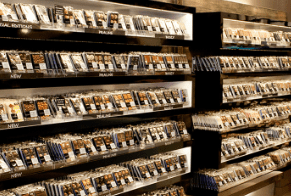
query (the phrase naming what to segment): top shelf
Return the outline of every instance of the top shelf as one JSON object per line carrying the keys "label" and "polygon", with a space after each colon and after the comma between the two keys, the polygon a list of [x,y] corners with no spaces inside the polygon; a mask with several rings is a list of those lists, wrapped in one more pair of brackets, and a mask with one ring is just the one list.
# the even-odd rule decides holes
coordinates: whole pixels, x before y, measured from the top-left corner
{"label": "top shelf", "polygon": [[[69,41],[97,43],[110,43],[126,45],[136,45],[155,46],[170,45],[189,46],[193,38],[193,19],[195,12],[195,8],[188,7],[158,2],[137,2],[131,1],[115,2],[87,0],[82,1],[76,0],[56,0],[44,1],[38,0],[34,1],[30,0],[22,0],[20,4],[33,4],[33,12],[38,20],[34,22],[19,18],[26,15],[20,11],[19,1],[13,0],[6,0],[5,3],[9,3],[16,9],[19,19],[13,21],[10,16],[0,17],[0,37],[14,39],[14,38],[21,39],[54,41]],[[43,16],[38,14],[35,8],[35,4],[44,5],[47,10],[47,15],[50,22],[45,23],[40,20]],[[55,14],[55,10],[65,13],[67,10],[69,13],[70,20],[57,20],[56,17],[60,18],[65,17],[61,14]],[[80,15],[70,15],[71,10],[65,6],[71,6],[73,10],[79,11]],[[97,18],[101,12],[103,17],[108,20],[102,22]],[[86,14],[88,10],[94,11],[90,19]],[[113,13],[117,19],[115,24],[109,21],[113,21]],[[155,28],[154,21],[159,26]],[[28,18],[32,16],[27,15]],[[82,25],[82,18],[84,23]]]}

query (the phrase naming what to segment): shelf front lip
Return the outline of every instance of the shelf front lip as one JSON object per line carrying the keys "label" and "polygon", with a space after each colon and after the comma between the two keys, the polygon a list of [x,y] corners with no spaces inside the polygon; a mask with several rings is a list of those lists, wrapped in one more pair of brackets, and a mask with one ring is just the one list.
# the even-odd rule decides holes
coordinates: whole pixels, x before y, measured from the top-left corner
{"label": "shelf front lip", "polygon": [[[269,71],[251,72],[241,72],[225,73],[221,73],[221,79],[235,79],[237,77],[244,77],[248,76],[253,77],[259,76],[262,77],[275,76],[290,75],[291,73],[291,71],[289,70],[284,70],[280,71],[278,70],[276,71]],[[198,75],[198,72],[197,73]]]}
{"label": "shelf front lip", "polygon": [[[180,149],[185,147],[192,146],[193,140],[184,141],[180,140],[180,141],[175,142],[168,145],[160,146],[156,146],[152,148],[146,148],[144,151],[143,149],[129,153],[119,154],[117,156],[113,156],[109,158],[90,160],[88,162],[84,162],[68,165],[66,167],[62,167],[54,169],[49,169],[40,171],[36,169],[34,173],[30,173],[29,170],[25,170],[16,172],[12,172],[8,174],[0,176],[0,180],[1,184],[0,189],[6,189],[3,184],[6,183],[8,184],[5,186],[13,187],[13,181],[21,181],[21,184],[27,184],[26,180],[30,182],[35,182],[47,179],[55,178],[63,176],[68,173],[73,169],[79,170],[73,173],[76,173],[85,170],[101,167],[112,164],[116,164],[122,162],[129,161],[133,159],[145,157],[174,150]],[[12,178],[12,175],[16,176],[21,173],[21,177]],[[85,169],[79,169],[84,165]],[[26,174],[22,175],[24,171]]]}
{"label": "shelf front lip", "polygon": [[219,50],[224,51],[239,51],[256,52],[266,52],[283,53],[290,52],[291,50],[291,46],[288,48],[260,48],[256,49],[238,48],[232,48],[224,47],[219,49]]}
{"label": "shelf front lip", "polygon": [[124,84],[133,83],[153,83],[166,82],[185,81],[185,80],[189,81],[194,79],[195,74],[184,74],[182,75],[134,75],[124,76],[102,77],[57,77],[53,78],[49,77],[45,78],[17,79],[0,79],[0,83],[1,85],[0,89],[32,88],[43,87],[55,87],[70,86],[91,85],[96,85],[100,84],[104,85],[109,84],[117,84],[117,80]]}
{"label": "shelf front lip", "polygon": [[246,97],[246,98],[242,100],[242,99],[235,100],[227,102],[224,102],[221,104],[225,104],[234,103],[247,101],[256,100],[271,98],[275,98],[289,96],[291,95],[291,92],[290,94],[282,95],[270,96],[264,97],[261,95],[257,97],[252,98]]}
{"label": "shelf front lip", "polygon": [[22,40],[20,39],[31,41],[47,41],[70,42],[82,42],[106,44],[111,44],[115,45],[117,44],[121,45],[155,46],[162,47],[163,45],[174,46],[190,46],[193,42],[193,40],[189,40],[169,39],[149,37],[130,36],[108,35],[96,34],[92,33],[72,32],[68,32],[56,30],[44,30],[34,29],[28,30],[28,33],[23,33],[21,29],[0,27],[0,39],[17,39]]}
{"label": "shelf front lip", "polygon": [[265,126],[269,123],[272,123],[280,120],[285,120],[289,118],[290,116],[291,115],[286,115],[284,116],[276,117],[276,119],[272,119],[270,120],[272,121],[268,122],[265,120],[264,120],[265,122],[260,123],[262,124],[250,125],[244,125],[240,127],[235,127],[235,128],[223,131],[213,131],[209,130],[197,129],[194,128],[194,135],[195,133],[195,132],[202,133],[202,134],[205,133],[211,133],[221,135],[227,133],[229,133],[246,129],[251,128],[261,128]]}
{"label": "shelf front lip", "polygon": [[287,139],[289,140],[283,142],[283,141],[277,144],[271,145],[259,150],[252,152],[248,153],[247,151],[247,153],[240,156],[241,155],[238,155],[232,158],[228,159],[222,159],[222,156],[221,159],[221,163],[225,163],[231,161],[242,158],[243,157],[250,155],[255,154],[262,151],[278,146],[288,142],[291,142],[291,139]]}

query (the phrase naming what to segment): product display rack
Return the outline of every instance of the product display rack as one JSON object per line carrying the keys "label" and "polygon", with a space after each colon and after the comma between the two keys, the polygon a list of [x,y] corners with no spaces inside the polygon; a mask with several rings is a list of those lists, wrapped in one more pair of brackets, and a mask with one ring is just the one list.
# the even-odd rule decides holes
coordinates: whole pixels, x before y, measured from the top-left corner
{"label": "product display rack", "polygon": [[[201,49],[198,55],[202,57],[217,56],[253,56],[257,57],[264,56],[290,56],[290,48],[286,46],[240,44],[236,42],[230,43],[224,43],[223,36],[223,28],[228,25],[228,21],[239,24],[250,24],[246,28],[252,29],[253,26],[271,26],[273,25],[250,22],[256,17],[251,17],[243,15],[217,12],[219,13],[198,13],[197,18],[196,29],[200,29],[194,34],[200,37],[197,48]],[[218,72],[220,71],[197,71],[196,74],[195,101],[197,110],[203,113],[207,111],[216,111],[240,107],[244,107],[255,101],[263,101],[267,98],[290,98],[289,94],[279,94],[267,96],[259,96],[251,98],[245,97],[229,100],[223,100],[223,85],[238,82],[244,82],[249,81],[254,78],[263,78],[270,81],[273,77],[286,77],[290,74],[288,69],[282,70],[274,70],[245,71]],[[194,149],[200,149],[195,152],[200,161],[193,168],[205,169],[209,168],[218,169],[225,167],[230,164],[239,162],[271,152],[276,148],[283,146],[289,146],[289,140],[285,140],[256,150],[249,150],[247,153],[227,158],[222,158],[221,146],[223,138],[226,138],[229,133],[247,133],[252,131],[266,128],[278,123],[286,120],[289,122],[290,114],[284,117],[278,118],[271,122],[266,122],[254,127],[247,126],[237,127],[224,132],[203,130],[194,128],[194,138],[199,138],[194,145]],[[230,184],[230,186],[226,186],[219,188],[219,192],[215,191],[191,187],[195,195],[245,195],[261,188],[280,179],[281,172],[274,171],[270,171],[264,174]],[[277,28],[289,29],[283,26]],[[252,185],[258,183],[257,187]],[[238,24],[235,28],[239,28]]]}
{"label": "product display rack", "polygon": [[[1,94],[8,92],[9,96],[17,96],[24,92],[54,92],[57,88],[74,90],[84,88],[89,90],[93,88],[111,88],[134,85],[140,88],[158,86],[166,87],[173,84],[178,85],[188,81],[190,91],[188,92],[190,100],[188,106],[171,109],[129,114],[122,116],[115,116],[95,115],[87,119],[40,125],[38,121],[33,124],[24,124],[22,128],[18,123],[14,123],[3,125],[1,131],[3,135],[1,143],[6,143],[25,140],[37,135],[44,136],[58,133],[75,132],[82,130],[90,130],[97,127],[122,126],[131,123],[138,123],[158,120],[182,120],[186,123],[188,132],[192,132],[191,118],[194,108],[194,90],[195,80],[193,74],[180,72],[176,73],[171,72],[158,75],[146,75],[130,76],[114,74],[110,75],[91,74],[56,77],[48,77],[41,74],[4,74],[1,78]],[[109,31],[103,34],[99,31],[91,31],[87,29],[61,30],[45,28],[41,26],[32,24],[19,24],[7,22],[7,26],[1,23],[0,39],[4,43],[0,49],[7,50],[28,50],[32,51],[39,50],[46,51],[50,50],[85,51],[102,51],[120,53],[134,51],[161,52],[159,51],[174,52],[181,51],[181,46],[191,50],[193,39],[193,27],[187,39],[182,36],[165,35],[143,36],[131,36]],[[192,149],[193,142],[190,137],[185,139],[169,140],[144,149],[138,148],[134,150],[95,156],[69,165],[55,164],[50,167],[12,172],[7,175],[1,175],[0,189],[3,190],[48,179],[60,177],[69,174],[121,162],[144,157],[148,157],[155,154],[186,148]],[[164,17],[172,12],[180,16],[187,15],[192,28],[195,8],[163,3],[147,1],[143,2],[123,1],[121,5],[128,10],[132,8],[134,14],[140,10],[149,11],[153,16]],[[181,182],[182,179],[189,182],[191,168],[156,180],[134,188],[125,190],[120,190],[109,195],[118,195],[141,192],[144,188],[148,190]],[[97,2],[85,1],[64,1],[49,2],[50,6],[56,4],[68,5],[87,8],[93,5],[108,4],[112,7],[112,3],[107,1]],[[162,10],[166,10],[164,14],[157,14]],[[193,161],[189,159],[191,166]],[[10,3],[17,3],[12,0]],[[26,1],[22,3],[31,3]]]}

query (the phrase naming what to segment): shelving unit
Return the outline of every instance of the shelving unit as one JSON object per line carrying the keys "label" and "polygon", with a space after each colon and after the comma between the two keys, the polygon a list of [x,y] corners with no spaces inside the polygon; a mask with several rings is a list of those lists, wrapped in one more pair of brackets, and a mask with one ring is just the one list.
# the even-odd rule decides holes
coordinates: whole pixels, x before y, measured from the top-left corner
{"label": "shelving unit", "polygon": [[[158,120],[181,120],[185,122],[189,133],[192,133],[191,114],[194,110],[195,100],[194,88],[195,84],[195,74],[180,72],[164,72],[154,75],[140,75],[136,76],[114,73],[80,73],[73,75],[47,75],[40,73],[17,73],[1,74],[0,79],[1,88],[0,93],[8,97],[44,95],[54,95],[92,89],[128,89],[154,87],[182,87],[187,89],[189,98],[188,105],[159,110],[143,111],[113,115],[98,114],[85,116],[79,119],[47,122],[37,121],[33,122],[1,124],[0,127],[2,135],[0,143],[7,143],[26,140],[38,135],[44,136],[70,132],[87,132],[96,128],[108,128],[112,126],[122,126]],[[73,28],[64,30],[53,27],[46,28],[42,25],[5,22],[0,22],[0,33],[1,49],[5,50],[58,51],[102,51],[120,53],[134,51],[161,52],[187,52],[188,58],[192,55],[193,37],[193,24],[195,12],[195,8],[157,2],[145,1],[113,1],[117,3],[105,1],[53,0],[53,1],[32,1],[52,8],[54,4],[69,5],[77,9],[94,9],[118,11],[131,15],[144,14],[154,17],[162,17],[185,21],[188,32],[187,36],[170,35],[166,34],[158,35],[127,35],[125,31],[83,29]],[[155,154],[186,149],[189,157],[189,165],[188,169],[163,177],[145,183],[110,193],[112,195],[122,195],[133,194],[158,187],[179,183],[182,179],[190,181],[192,169],[192,152],[193,140],[189,137],[159,143],[145,148],[138,147],[133,150],[127,150],[98,155],[74,162],[70,165],[55,163],[49,167],[44,167],[14,172],[1,176],[0,189],[3,190],[44,180],[61,177],[70,174],[96,168],[144,157],[148,157]],[[15,0],[9,0],[8,3],[20,3]],[[29,0],[24,0],[21,3],[33,3]]]}
{"label": "shelving unit", "polygon": [[[252,17],[242,15],[217,12],[219,13],[198,13],[196,17],[197,24],[195,23],[197,31],[194,35],[200,38],[196,47],[201,50],[197,55],[201,57],[218,56],[253,56],[257,57],[266,56],[290,56],[290,46],[274,46],[266,44],[258,44],[230,42],[226,43],[223,36],[223,28],[233,28],[260,29],[264,29],[278,31],[278,29],[288,32],[290,28],[251,22]],[[267,98],[290,98],[288,93],[283,94],[261,95],[254,97],[249,97],[243,96],[239,98],[226,100],[223,99],[223,85],[237,84],[241,82],[247,82],[260,79],[267,81],[277,78],[286,78],[290,73],[290,69],[263,69],[255,71],[251,70],[246,71],[230,69],[230,72],[208,71],[197,71],[195,76],[196,80],[195,93],[195,107],[198,113],[203,113],[207,111],[217,111],[239,107],[249,106],[252,101],[262,101]],[[273,120],[273,122],[268,122],[253,126],[246,126],[238,127],[222,131],[214,131],[204,130],[194,125],[194,138],[197,139],[194,145],[195,154],[199,161],[195,164],[194,168],[207,169],[219,169],[227,166],[232,163],[238,163],[260,155],[270,152],[275,148],[286,144],[289,145],[290,140],[283,140],[256,150],[249,150],[244,154],[239,155],[226,158],[222,157],[221,147],[223,138],[226,138],[229,133],[247,133],[274,125],[278,121],[283,121],[287,120],[291,117],[287,115],[286,117],[281,117]],[[248,178],[220,187],[218,191],[195,188],[195,179],[192,185],[194,195],[231,195],[233,196],[244,195],[257,190],[280,179],[281,172],[267,170],[263,173],[253,178]],[[259,183],[257,187],[253,186],[255,183]],[[206,129],[211,129],[211,127],[206,127]]]}

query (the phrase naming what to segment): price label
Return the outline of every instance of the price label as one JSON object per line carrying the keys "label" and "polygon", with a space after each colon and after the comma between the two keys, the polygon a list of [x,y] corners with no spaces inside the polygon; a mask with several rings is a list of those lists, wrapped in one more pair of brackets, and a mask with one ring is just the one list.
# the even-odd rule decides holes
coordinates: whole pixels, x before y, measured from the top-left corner
{"label": "price label", "polygon": [[2,121],[7,121],[8,119],[8,118],[7,114],[2,114],[1,117],[2,117]]}
{"label": "price label", "polygon": [[47,116],[51,115],[50,110],[49,109],[45,109],[44,112],[45,116]]}
{"label": "price label", "polygon": [[163,104],[167,104],[167,101],[164,99],[162,99]]}
{"label": "price label", "polygon": [[153,31],[151,26],[147,26],[149,32],[150,30],[150,32]]}
{"label": "price label", "polygon": [[125,64],[121,64],[121,68],[123,69],[127,69],[126,68]]}
{"label": "price label", "polygon": [[113,143],[110,144],[110,145],[112,149],[116,149],[116,145]]}
{"label": "price label", "polygon": [[178,169],[181,169],[181,166],[178,162],[176,165]]}
{"label": "price label", "polygon": [[170,170],[173,171],[174,171],[174,166],[170,166]]}
{"label": "price label", "polygon": [[177,98],[178,103],[181,103],[182,101],[182,99],[181,98]]}
{"label": "price label", "polygon": [[32,63],[26,63],[26,69],[30,70],[34,70],[33,69]]}
{"label": "price label", "polygon": [[147,171],[146,176],[148,178],[152,177],[151,176]]}
{"label": "price label", "polygon": [[188,167],[188,165],[186,161],[184,164],[184,167]]}
{"label": "price label", "polygon": [[107,149],[105,145],[101,145],[103,146],[100,146],[101,150],[102,151],[106,151]]}
{"label": "price label", "polygon": [[84,148],[80,148],[80,154],[86,154],[86,149]]}
{"label": "price label", "polygon": [[75,20],[74,19],[70,19],[70,24],[73,25],[75,24]]}
{"label": "price label", "polygon": [[51,159],[50,155],[45,155],[44,158],[46,162],[52,161],[51,160]]}
{"label": "price label", "polygon": [[129,182],[133,182],[133,179],[130,175],[128,178]]}
{"label": "price label", "polygon": [[98,67],[97,62],[92,62],[92,67],[97,69]]}
{"label": "price label", "polygon": [[80,65],[83,70],[87,70],[87,68],[85,64],[86,63],[80,62]]}
{"label": "price label", "polygon": [[74,157],[74,154],[71,150],[68,154],[70,158]]}
{"label": "price label", "polygon": [[144,100],[145,105],[146,105],[150,104],[148,102],[148,100]]}
{"label": "price label", "polygon": [[108,64],[110,70],[113,70],[113,64]]}
{"label": "price label", "polygon": [[177,136],[175,134],[175,132],[171,132],[172,137],[173,137]]}
{"label": "price label", "polygon": [[183,134],[185,135],[188,134],[187,130],[183,130]]}
{"label": "price label", "polygon": [[105,109],[105,105],[103,104],[100,105],[100,106],[103,111]]}
{"label": "price label", "polygon": [[219,183],[219,186],[223,186],[223,184],[221,180]]}
{"label": "price label", "polygon": [[39,163],[37,158],[32,158],[31,160],[33,165],[38,164]]}
{"label": "price label", "polygon": [[130,103],[131,106],[135,106],[135,102],[133,101],[131,102]]}
{"label": "price label", "polygon": [[125,102],[121,102],[120,105],[121,103],[121,107],[126,107],[126,106]]}
{"label": "price label", "polygon": [[173,103],[175,103],[173,98],[170,98],[170,102]]}
{"label": "price label", "polygon": [[36,117],[37,117],[37,111],[35,110],[31,111],[30,112],[30,116],[31,118]]}
{"label": "price label", "polygon": [[123,147],[127,147],[127,145],[125,141],[123,141],[122,144]]}
{"label": "price label", "polygon": [[113,24],[113,28],[118,29],[118,25],[119,24],[115,23]]}
{"label": "price label", "polygon": [[104,70],[105,69],[105,65],[103,64],[99,64],[101,70]]}
{"label": "price label", "polygon": [[91,148],[92,152],[96,152],[96,148],[93,146],[91,146]]}
{"label": "price label", "polygon": [[108,190],[106,185],[102,185],[101,187],[102,191],[104,191]]}
{"label": "price label", "polygon": [[24,70],[24,68],[23,64],[16,64],[18,70]]}
{"label": "price label", "polygon": [[156,133],[157,140],[160,140],[160,137],[158,133]]}
{"label": "price label", "polygon": [[157,64],[157,69],[161,70],[159,69],[161,69],[161,65],[159,64]]}
{"label": "price label", "polygon": [[134,65],[133,68],[134,71],[137,71],[138,65]]}
{"label": "price label", "polygon": [[185,64],[186,69],[189,69],[190,68],[189,64]]}
{"label": "price label", "polygon": [[123,185],[127,184],[126,183],[124,179],[121,179],[121,184]]}
{"label": "price label", "polygon": [[71,112],[71,114],[74,113],[74,109],[71,107],[67,107],[67,108],[70,114]]}
{"label": "price label", "polygon": [[183,69],[183,65],[182,64],[178,64],[178,67],[181,69]]}
{"label": "price label", "polygon": [[69,196],[74,196],[74,194],[70,194]]}
{"label": "price label", "polygon": [[11,14],[13,20],[18,20],[18,18],[16,14]]}
{"label": "price label", "polygon": [[131,146],[134,145],[134,140],[133,139],[129,141],[129,142]]}
{"label": "price label", "polygon": [[153,64],[149,64],[149,69],[152,70],[153,68]]}
{"label": "price label", "polygon": [[170,64],[171,68],[174,69],[175,69],[175,65],[174,64]]}
{"label": "price label", "polygon": [[8,17],[6,15],[2,15],[2,21],[8,21]]}
{"label": "price label", "polygon": [[43,70],[47,69],[46,64],[44,63],[40,63],[39,66],[41,70]]}
{"label": "price label", "polygon": [[117,186],[115,182],[113,181],[112,180],[111,184],[113,188]]}
{"label": "price label", "polygon": [[18,166],[20,167],[23,166],[23,162],[20,160],[16,160],[17,167]]}
{"label": "price label", "polygon": [[110,109],[114,108],[113,107],[112,103],[107,103],[108,108]]}
{"label": "price label", "polygon": [[81,196],[85,196],[86,195],[83,189],[82,191],[81,189],[80,194]]}
{"label": "price label", "polygon": [[161,169],[163,173],[166,173],[166,171],[164,167],[161,168]]}
{"label": "price label", "polygon": [[165,64],[161,64],[162,69],[166,69],[166,68]]}
{"label": "price label", "polygon": [[154,175],[157,176],[159,174],[157,170],[154,170]]}
{"label": "price label", "polygon": [[95,104],[90,104],[90,106],[92,110],[96,110],[96,108]]}
{"label": "price label", "polygon": [[94,187],[90,187],[89,190],[90,193],[95,193],[96,192]]}
{"label": "price label", "polygon": [[4,69],[10,69],[9,63],[7,62],[2,62],[2,65]]}

